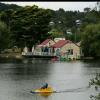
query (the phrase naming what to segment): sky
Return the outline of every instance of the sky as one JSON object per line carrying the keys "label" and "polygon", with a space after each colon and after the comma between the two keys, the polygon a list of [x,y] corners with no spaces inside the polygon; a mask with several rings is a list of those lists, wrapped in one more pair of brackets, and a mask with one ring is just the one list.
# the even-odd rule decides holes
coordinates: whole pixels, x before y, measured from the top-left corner
{"label": "sky", "polygon": [[57,9],[62,8],[66,11],[71,11],[69,10],[73,11],[78,10],[76,11],[80,10],[78,11],[84,11],[84,8],[88,7],[92,8],[95,7],[96,3],[97,2],[84,2],[86,1],[82,2],[67,2],[69,1],[65,2],[54,2],[48,1],[50,2],[46,1],[48,2],[44,1],[46,2],[36,2],[38,1],[32,2],[24,2],[26,1],[22,2],[17,2],[19,1],[15,2],[5,2],[7,1],[1,3],[12,4],[16,4],[22,6],[28,6],[26,5],[30,6],[34,5],[34,4],[38,6],[39,8],[43,8],[47,9],[48,8],[54,10],[59,10]]}

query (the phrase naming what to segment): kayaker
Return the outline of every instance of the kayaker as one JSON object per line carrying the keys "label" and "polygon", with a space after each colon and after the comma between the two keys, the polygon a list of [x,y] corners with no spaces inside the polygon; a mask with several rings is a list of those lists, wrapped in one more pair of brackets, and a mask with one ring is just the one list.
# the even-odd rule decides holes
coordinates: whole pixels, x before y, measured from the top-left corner
{"label": "kayaker", "polygon": [[42,89],[44,89],[48,88],[48,83],[44,83],[46,84],[40,88]]}

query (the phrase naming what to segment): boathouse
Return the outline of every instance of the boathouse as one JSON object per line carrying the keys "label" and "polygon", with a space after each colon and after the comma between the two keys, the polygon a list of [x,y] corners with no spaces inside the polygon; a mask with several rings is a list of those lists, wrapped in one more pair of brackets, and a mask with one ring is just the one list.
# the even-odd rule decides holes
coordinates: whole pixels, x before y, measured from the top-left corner
{"label": "boathouse", "polygon": [[50,47],[54,48],[54,52],[56,56],[57,54],[59,57],[59,55],[63,57],[68,58],[75,59],[73,58],[78,59],[80,56],[80,47],[76,44],[69,40],[59,40],[59,41]]}
{"label": "boathouse", "polygon": [[35,50],[35,54],[40,55],[52,55],[53,52],[51,48],[50,47],[56,43],[54,41],[50,39],[47,39],[41,43],[40,44],[36,46]]}

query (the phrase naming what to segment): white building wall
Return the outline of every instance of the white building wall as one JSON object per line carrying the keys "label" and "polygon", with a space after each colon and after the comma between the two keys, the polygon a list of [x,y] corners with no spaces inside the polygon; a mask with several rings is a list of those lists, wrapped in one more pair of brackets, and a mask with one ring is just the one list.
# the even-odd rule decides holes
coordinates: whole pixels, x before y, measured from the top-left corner
{"label": "white building wall", "polygon": [[65,38],[55,38],[54,41],[57,42],[60,40],[65,40]]}
{"label": "white building wall", "polygon": [[69,57],[74,58],[79,58],[80,56],[80,47],[79,47],[73,43],[68,43],[66,44],[62,47],[61,47],[60,51],[64,53],[66,53],[69,49],[73,49],[73,55],[69,55]]}

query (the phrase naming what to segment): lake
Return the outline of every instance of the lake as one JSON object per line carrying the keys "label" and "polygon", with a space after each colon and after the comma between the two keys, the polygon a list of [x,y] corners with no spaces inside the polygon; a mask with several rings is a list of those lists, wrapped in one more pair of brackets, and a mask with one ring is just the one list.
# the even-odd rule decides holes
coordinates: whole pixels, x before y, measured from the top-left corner
{"label": "lake", "polygon": [[[91,78],[95,77],[96,73],[100,73],[100,65],[99,61],[80,61],[62,62],[58,62],[60,61],[53,62],[49,60],[39,59],[34,59],[30,58],[28,59],[17,60],[15,59],[0,59],[0,100],[90,100],[90,95],[94,95],[99,91],[95,91],[94,87],[88,88],[88,85]],[[30,93],[31,90],[34,90],[40,87],[45,83],[43,82],[47,82],[50,86],[52,86],[55,91],[59,91],[59,93],[53,93],[47,97],[42,96],[35,94]]]}

